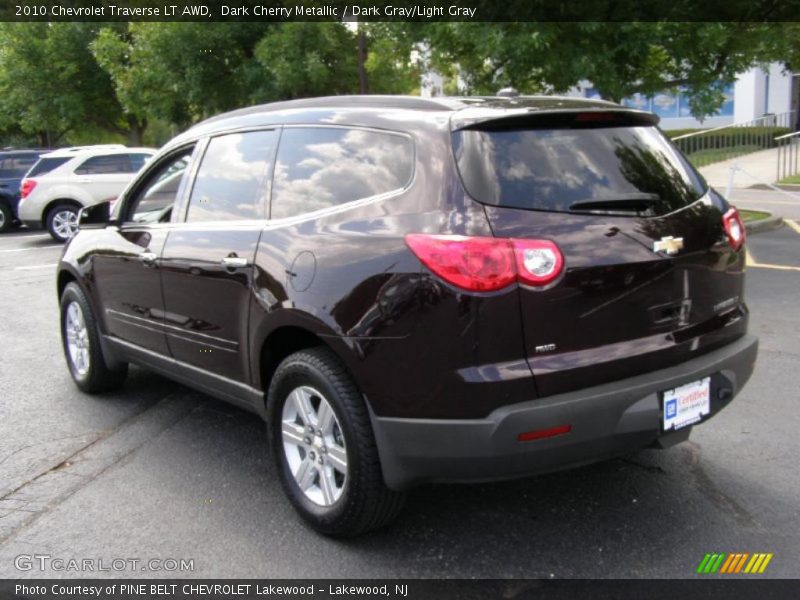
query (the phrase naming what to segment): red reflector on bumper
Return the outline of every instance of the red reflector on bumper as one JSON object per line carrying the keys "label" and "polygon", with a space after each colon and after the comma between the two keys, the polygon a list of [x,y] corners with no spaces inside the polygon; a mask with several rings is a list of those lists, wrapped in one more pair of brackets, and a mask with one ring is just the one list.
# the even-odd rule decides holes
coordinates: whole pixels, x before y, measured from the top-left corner
{"label": "red reflector on bumper", "polygon": [[518,441],[522,442],[535,440],[545,438],[553,437],[566,434],[571,431],[571,425],[564,425],[546,429],[525,432],[518,435]]}

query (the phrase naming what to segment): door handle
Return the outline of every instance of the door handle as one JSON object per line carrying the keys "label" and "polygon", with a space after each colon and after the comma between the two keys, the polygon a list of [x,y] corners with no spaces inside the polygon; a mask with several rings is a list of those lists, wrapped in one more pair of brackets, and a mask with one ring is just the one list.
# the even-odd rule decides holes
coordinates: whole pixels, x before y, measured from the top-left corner
{"label": "door handle", "polygon": [[249,263],[248,259],[235,256],[228,256],[221,259],[221,264],[226,268],[231,269],[247,267]]}
{"label": "door handle", "polygon": [[157,254],[152,252],[146,251],[139,254],[138,257],[139,261],[147,266],[154,265],[157,259]]}
{"label": "door handle", "polygon": [[77,181],[79,181],[79,183],[91,183],[93,179],[89,178],[81,178]]}

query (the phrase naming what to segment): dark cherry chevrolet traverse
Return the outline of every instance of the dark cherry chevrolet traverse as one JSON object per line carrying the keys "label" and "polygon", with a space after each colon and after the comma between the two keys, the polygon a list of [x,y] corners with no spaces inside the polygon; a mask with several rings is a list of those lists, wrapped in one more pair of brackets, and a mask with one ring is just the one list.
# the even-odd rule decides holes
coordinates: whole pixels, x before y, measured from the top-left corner
{"label": "dark cherry chevrolet traverse", "polygon": [[204,121],[167,144],[114,203],[83,210],[80,232],[66,245],[57,278],[65,356],[74,381],[87,393],[106,391],[121,385],[132,362],[260,414],[268,424],[270,444],[282,485],[295,508],[315,529],[330,535],[353,535],[381,526],[400,511],[404,491],[418,483],[479,481],[518,477],[600,460],[648,446],[668,447],[687,439],[692,428],[727,406],[752,375],[758,340],[747,333],[748,311],[744,302],[744,228],[736,209],[710,187],[658,129],[656,116],[605,102],[553,97],[431,99],[365,96],[307,99],[247,108]]}

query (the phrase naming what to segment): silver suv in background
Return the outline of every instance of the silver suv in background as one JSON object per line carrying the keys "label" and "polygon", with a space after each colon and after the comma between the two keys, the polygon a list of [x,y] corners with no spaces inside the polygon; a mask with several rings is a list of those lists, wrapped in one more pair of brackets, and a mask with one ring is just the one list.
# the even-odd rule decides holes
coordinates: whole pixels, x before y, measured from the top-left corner
{"label": "silver suv in background", "polygon": [[129,148],[122,145],[96,145],[61,149],[42,155],[26,175],[20,186],[20,200],[17,208],[19,220],[30,228],[45,228],[56,241],[65,241],[77,232],[77,216],[80,209],[117,197],[141,168],[154,154],[155,150],[148,148]]}

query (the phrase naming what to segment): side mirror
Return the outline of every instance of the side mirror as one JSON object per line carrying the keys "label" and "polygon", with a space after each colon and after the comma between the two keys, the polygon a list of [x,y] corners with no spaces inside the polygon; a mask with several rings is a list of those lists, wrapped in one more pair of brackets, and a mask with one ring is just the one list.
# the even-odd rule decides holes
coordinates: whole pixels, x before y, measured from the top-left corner
{"label": "side mirror", "polygon": [[82,208],[79,212],[78,217],[79,228],[84,229],[92,229],[104,227],[112,222],[112,200],[108,200],[91,206]]}

